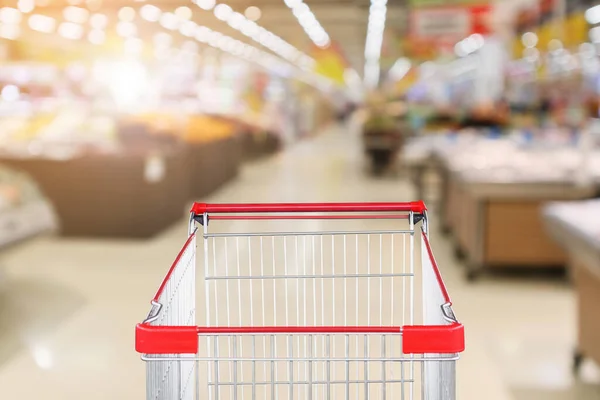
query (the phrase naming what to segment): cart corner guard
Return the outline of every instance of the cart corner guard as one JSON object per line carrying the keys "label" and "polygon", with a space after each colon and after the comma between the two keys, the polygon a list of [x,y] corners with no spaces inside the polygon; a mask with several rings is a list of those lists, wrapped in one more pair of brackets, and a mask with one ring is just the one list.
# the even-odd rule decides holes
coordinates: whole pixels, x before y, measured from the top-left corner
{"label": "cart corner guard", "polygon": [[411,202],[411,211],[412,211],[418,214],[423,214],[426,210],[427,212],[427,208],[423,200],[421,200],[417,201]]}
{"label": "cart corner guard", "polygon": [[198,352],[198,338],[197,327],[193,326],[155,326],[143,323],[136,325],[135,340],[135,348],[138,353],[145,354],[194,354]]}
{"label": "cart corner guard", "polygon": [[460,353],[465,350],[464,326],[458,322],[454,324],[433,326],[404,326],[402,331],[403,337],[403,353],[408,354],[423,354],[428,353],[451,354]]}

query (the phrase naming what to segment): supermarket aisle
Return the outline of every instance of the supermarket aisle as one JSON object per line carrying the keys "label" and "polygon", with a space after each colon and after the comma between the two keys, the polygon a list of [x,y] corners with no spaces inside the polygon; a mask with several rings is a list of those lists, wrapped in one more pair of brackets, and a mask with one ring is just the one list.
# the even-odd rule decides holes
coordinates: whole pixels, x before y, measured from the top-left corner
{"label": "supermarket aisle", "polygon": [[[182,217],[182,223],[156,239],[145,242],[134,241],[41,239],[6,252],[2,259],[5,276],[0,294],[0,386],[6,399],[142,399],[145,385],[144,366],[133,349],[133,328],[149,309],[148,301],[186,234],[186,221]],[[573,299],[565,285],[558,283],[534,283],[530,281],[485,281],[473,286],[463,283],[460,266],[452,259],[449,243],[438,235],[433,214],[432,243],[454,300],[456,312],[467,328],[467,350],[459,364],[459,398],[463,400],[544,399],[592,399],[600,396],[600,388],[594,385],[574,382],[569,371],[570,344],[574,342]],[[360,149],[354,135],[336,126],[313,141],[301,143],[272,159],[248,166],[237,181],[223,189],[209,200],[226,202],[237,201],[413,201],[413,190],[406,181],[392,178],[373,180],[365,174]]]}

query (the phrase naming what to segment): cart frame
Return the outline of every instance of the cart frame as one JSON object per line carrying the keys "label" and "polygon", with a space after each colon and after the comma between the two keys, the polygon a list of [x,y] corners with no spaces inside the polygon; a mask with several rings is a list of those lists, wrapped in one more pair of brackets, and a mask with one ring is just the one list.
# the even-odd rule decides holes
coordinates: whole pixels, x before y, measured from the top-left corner
{"label": "cart frame", "polygon": [[[162,400],[212,398],[319,399],[342,398],[413,398],[415,391],[424,399],[455,400],[455,362],[464,348],[464,327],[454,316],[451,300],[429,243],[427,209],[423,201],[405,203],[348,203],[194,204],[191,211],[188,238],[152,300],[152,308],[145,321],[136,326],[136,349],[147,363],[147,399]],[[353,221],[358,219],[404,221],[408,223],[408,230],[287,232],[219,233],[208,232],[209,221],[223,221],[338,220]],[[394,304],[402,303],[402,314],[407,307],[414,309],[413,298],[406,301],[405,290],[414,298],[414,239],[418,222],[422,224],[420,231],[424,313],[422,323],[416,324],[413,310],[400,326],[394,323]],[[204,243],[205,326],[196,326],[196,238],[201,235]],[[355,281],[356,317],[353,324],[347,310],[343,311],[343,323],[337,323],[335,307],[326,308],[323,293],[333,291],[332,304],[343,297],[333,282],[343,282],[344,308]],[[260,274],[241,273],[240,260],[247,251],[248,272],[258,269],[251,264],[259,256],[250,252],[260,242]],[[401,235],[410,246],[410,255],[394,259],[394,238]],[[288,271],[288,249],[293,249],[295,239],[296,257],[304,257],[304,271],[297,266],[295,274]],[[264,237],[271,238],[272,274],[264,273]],[[358,283],[367,281],[367,323],[358,314],[365,296]],[[262,314],[256,318],[253,290],[261,287]],[[243,302],[250,301],[250,324],[243,324],[242,296],[251,293]],[[290,282],[296,282],[296,313],[288,303]],[[367,274],[359,271],[359,249],[363,251],[369,251],[365,262],[369,265]],[[277,303],[285,299],[285,323],[277,322]],[[348,273],[346,258],[356,253],[356,273]],[[273,301],[265,309],[265,282],[272,287]],[[379,282],[379,301],[371,305],[373,281]],[[237,273],[231,274],[227,256],[230,252],[237,261]],[[400,292],[400,285],[394,289],[394,280],[402,280],[402,300],[394,301],[394,292]],[[370,259],[379,255],[379,273],[372,271]],[[383,298],[384,282],[391,282],[390,300]],[[278,281],[284,286],[285,296],[276,297]],[[397,264],[410,262],[410,269],[397,272]],[[282,242],[281,261],[275,259],[277,244]],[[391,255],[383,261],[383,245],[391,248]],[[217,320],[226,303],[225,325]],[[237,318],[230,303],[237,299],[239,306]],[[312,255],[312,273],[307,273],[308,254]],[[275,268],[285,263],[285,273],[278,275]],[[323,264],[331,264],[331,273],[324,273]],[[247,240],[247,248],[240,247],[240,236]],[[328,323],[325,316],[330,310],[334,322]],[[321,273],[317,273],[316,260],[320,256]],[[379,315],[379,323],[373,323],[372,313]],[[230,286],[238,289],[237,296],[230,294]],[[271,313],[275,323],[268,324],[266,320]],[[343,263],[335,260],[336,254],[343,256]],[[383,264],[389,265],[390,271],[384,274]],[[217,261],[217,254],[224,254],[225,259]],[[226,290],[225,302],[218,298]],[[415,364],[421,364],[420,371],[415,372]],[[346,239],[350,234],[356,243]]]}

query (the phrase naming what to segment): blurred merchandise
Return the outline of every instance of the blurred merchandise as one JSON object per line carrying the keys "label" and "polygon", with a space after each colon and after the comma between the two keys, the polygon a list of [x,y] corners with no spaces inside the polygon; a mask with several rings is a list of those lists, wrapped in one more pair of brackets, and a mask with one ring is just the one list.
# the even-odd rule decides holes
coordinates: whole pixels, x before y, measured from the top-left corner
{"label": "blurred merchandise", "polygon": [[577,372],[586,358],[590,358],[600,365],[600,345],[597,340],[600,335],[600,327],[597,308],[600,298],[600,225],[595,217],[600,215],[600,200],[588,200],[590,201],[549,203],[544,209],[544,215],[547,229],[555,240],[569,255],[569,264],[577,295],[577,316],[578,326],[577,345],[573,355],[573,368]]}

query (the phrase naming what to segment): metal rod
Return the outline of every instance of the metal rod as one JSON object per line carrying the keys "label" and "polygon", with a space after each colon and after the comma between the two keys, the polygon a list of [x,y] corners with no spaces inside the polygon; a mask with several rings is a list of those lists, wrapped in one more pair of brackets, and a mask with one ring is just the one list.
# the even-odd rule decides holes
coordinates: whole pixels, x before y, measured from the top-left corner
{"label": "metal rod", "polygon": [[263,237],[298,236],[326,236],[349,235],[389,234],[410,233],[414,233],[414,230],[374,230],[370,231],[324,231],[302,232],[264,232],[242,233],[218,233],[204,234],[204,238],[233,237],[261,236]]}

